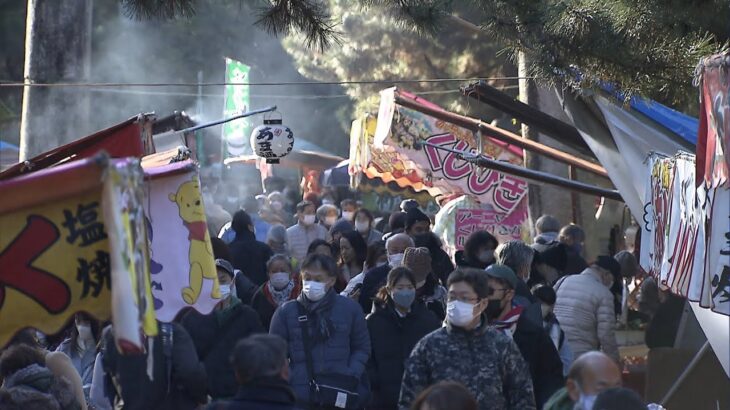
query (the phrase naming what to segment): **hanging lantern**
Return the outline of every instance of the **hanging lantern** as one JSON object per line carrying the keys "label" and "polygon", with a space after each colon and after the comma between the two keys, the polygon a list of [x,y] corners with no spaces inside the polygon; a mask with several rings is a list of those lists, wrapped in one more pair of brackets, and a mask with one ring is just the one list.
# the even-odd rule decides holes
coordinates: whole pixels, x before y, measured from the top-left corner
{"label": "hanging lantern", "polygon": [[294,138],[293,133],[289,127],[282,125],[282,118],[276,119],[265,118],[263,124],[254,129],[251,136],[250,143],[256,155],[266,159],[266,163],[271,164],[279,164],[279,159],[287,155],[292,151],[294,143]]}

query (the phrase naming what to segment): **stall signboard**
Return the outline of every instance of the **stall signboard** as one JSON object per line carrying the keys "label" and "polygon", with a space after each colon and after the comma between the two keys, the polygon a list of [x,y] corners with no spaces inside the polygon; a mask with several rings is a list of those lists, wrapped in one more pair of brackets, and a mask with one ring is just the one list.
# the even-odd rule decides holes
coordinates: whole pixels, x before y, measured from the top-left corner
{"label": "stall signboard", "polygon": [[[78,161],[0,182],[0,193],[9,201],[0,210],[0,328],[0,345],[7,343],[16,332],[25,328],[35,328],[47,334],[57,333],[70,323],[75,313],[85,312],[103,321],[113,318],[118,346],[124,351],[140,351],[144,348],[140,334],[140,328],[148,335],[156,335],[157,329],[152,308],[147,266],[146,244],[140,218],[141,213],[142,173],[138,160],[111,160],[104,156]],[[64,186],[61,181],[72,180],[76,183]]]}
{"label": "stall signboard", "polygon": [[202,198],[197,165],[188,160],[158,167],[146,168],[148,199],[145,203],[146,225],[151,244],[150,269],[155,312],[158,319],[165,322],[173,320],[182,309],[191,307],[205,314],[209,313],[221,299],[217,274]]}
{"label": "stall signboard", "polygon": [[673,292],[716,312],[730,315],[730,190],[710,180],[700,179],[697,187],[695,159],[693,155],[681,153],[673,157],[665,157],[654,154],[649,158],[650,172],[644,203],[644,212],[642,224],[642,238],[640,262],[645,271],[657,278],[660,284],[669,288]]}
{"label": "stall signboard", "polygon": [[495,236],[500,243],[512,240],[522,240],[523,224],[527,216],[527,208],[524,202],[521,207],[509,214],[500,213],[492,209],[481,208],[473,209],[457,209],[455,217],[455,246],[457,250],[463,250],[467,239],[474,231],[486,231]]}
{"label": "stall signboard", "polygon": [[[381,102],[374,141],[376,148],[387,144],[413,164],[410,169],[419,170],[423,179],[433,181],[433,185],[439,185],[453,194],[458,193],[474,196],[482,203],[492,208],[498,213],[509,214],[515,210],[528,193],[528,184],[525,180],[489,169],[483,168],[462,159],[457,154],[433,147],[434,146],[461,151],[476,153],[479,146],[478,136],[472,131],[427,115],[418,111],[399,105],[395,102],[395,89],[390,88],[381,92]],[[522,151],[485,137],[481,141],[482,154],[490,158],[517,164],[522,164]],[[418,142],[425,142],[432,144],[427,146],[421,146]]]}
{"label": "stall signboard", "polygon": [[[223,112],[225,119],[248,111],[250,107],[250,94],[248,82],[250,82],[250,67],[234,59],[226,58],[225,81],[225,91],[224,108]],[[244,118],[238,120],[225,123],[222,127],[222,138],[226,143],[227,156],[238,156],[254,153],[249,143],[252,127],[249,118]]]}

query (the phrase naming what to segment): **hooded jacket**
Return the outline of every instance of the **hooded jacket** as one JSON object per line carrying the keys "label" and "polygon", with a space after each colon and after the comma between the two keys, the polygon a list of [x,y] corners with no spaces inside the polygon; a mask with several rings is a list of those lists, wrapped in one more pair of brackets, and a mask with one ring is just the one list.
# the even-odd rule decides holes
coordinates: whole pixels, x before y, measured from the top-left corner
{"label": "hooded jacket", "polygon": [[6,378],[0,391],[0,409],[7,410],[74,410],[82,408],[75,397],[70,383],[64,378],[56,378],[49,369],[39,365],[33,364],[17,371]]}
{"label": "hooded jacket", "polygon": [[499,410],[503,409],[526,410],[535,410],[536,408],[529,369],[517,346],[508,336],[486,325],[486,318],[482,316],[482,322],[478,328],[469,331],[448,324],[426,336],[418,342],[406,363],[399,400],[399,409],[407,410],[420,392],[429,386],[440,381],[449,380],[461,383],[474,395],[481,410]]}
{"label": "hooded jacket", "polygon": [[414,301],[410,311],[405,317],[401,317],[396,311],[392,303],[375,302],[374,312],[367,317],[367,324],[371,339],[372,353],[368,368],[373,398],[369,408],[381,410],[396,409],[400,390],[400,385],[406,361],[417,342],[426,335],[439,328],[441,324],[440,320],[420,302]]}

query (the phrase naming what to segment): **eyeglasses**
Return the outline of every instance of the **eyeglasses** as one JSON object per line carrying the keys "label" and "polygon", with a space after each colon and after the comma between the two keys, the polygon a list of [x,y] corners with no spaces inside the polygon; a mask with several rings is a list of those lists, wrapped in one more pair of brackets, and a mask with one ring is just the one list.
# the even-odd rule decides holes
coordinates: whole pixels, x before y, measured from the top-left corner
{"label": "eyeglasses", "polygon": [[466,303],[475,303],[479,300],[478,296],[477,298],[472,298],[467,296],[449,295],[448,294],[447,301],[447,302],[458,301]]}

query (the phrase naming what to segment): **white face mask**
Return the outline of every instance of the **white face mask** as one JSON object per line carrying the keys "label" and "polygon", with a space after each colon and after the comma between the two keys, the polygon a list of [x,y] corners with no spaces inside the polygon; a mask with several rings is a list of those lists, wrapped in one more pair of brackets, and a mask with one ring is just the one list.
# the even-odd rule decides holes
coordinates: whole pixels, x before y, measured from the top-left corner
{"label": "white face mask", "polygon": [[450,324],[459,327],[463,327],[469,324],[474,318],[474,306],[476,305],[456,300],[448,303],[447,306],[447,319]]}
{"label": "white face mask", "polygon": [[397,253],[399,254],[388,255],[388,263],[392,269],[393,268],[398,267],[402,265],[402,262],[404,257],[404,253]]}
{"label": "white face mask", "polygon": [[342,217],[347,220],[352,221],[354,217],[354,212],[350,211],[343,211],[342,213]]}
{"label": "white face mask", "polygon": [[302,223],[307,226],[310,226],[314,224],[315,222],[315,215],[304,215],[303,218]]}
{"label": "white face mask", "polygon": [[312,281],[303,281],[303,287],[302,291],[305,295],[310,301],[316,302],[320,300],[325,296],[326,292],[326,286],[324,283]]}
{"label": "white face mask", "polygon": [[325,219],[325,224],[329,226],[331,226],[335,224],[337,220],[337,217],[335,216],[327,216]]}
{"label": "white face mask", "polygon": [[290,276],[288,272],[278,272],[272,274],[270,280],[271,284],[276,290],[280,290],[285,288],[289,284],[290,280]]}
{"label": "white face mask", "polygon": [[369,231],[370,227],[370,222],[368,221],[357,221],[356,219],[355,224],[355,228],[358,232],[363,233]]}
{"label": "white face mask", "polygon": [[592,410],[597,397],[597,395],[586,395],[581,391],[578,402],[576,403],[575,410]]}
{"label": "white face mask", "polygon": [[92,330],[90,325],[86,324],[80,324],[76,325],[80,340],[89,341],[93,340],[93,335]]}
{"label": "white face mask", "polygon": [[232,291],[231,286],[230,284],[220,284],[219,289],[220,289],[221,299],[225,299],[229,297],[230,296]]}

